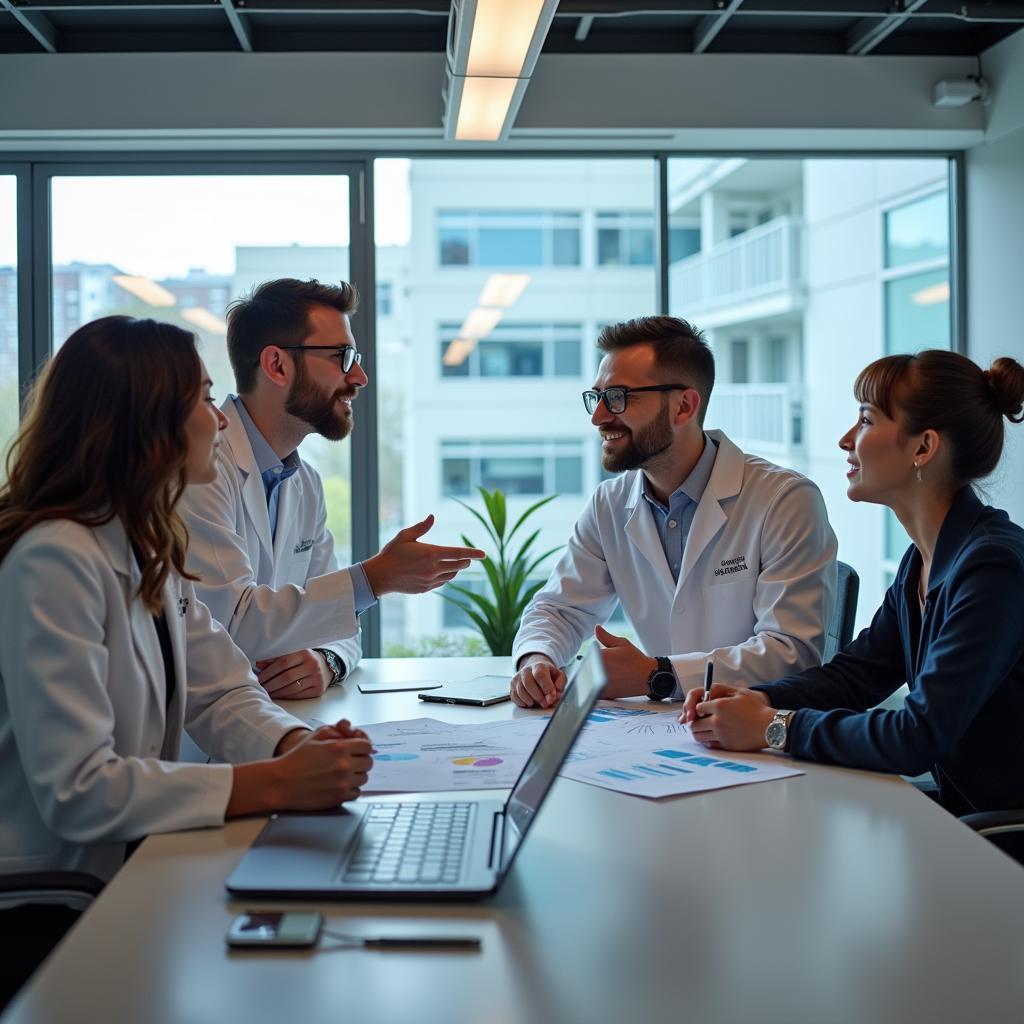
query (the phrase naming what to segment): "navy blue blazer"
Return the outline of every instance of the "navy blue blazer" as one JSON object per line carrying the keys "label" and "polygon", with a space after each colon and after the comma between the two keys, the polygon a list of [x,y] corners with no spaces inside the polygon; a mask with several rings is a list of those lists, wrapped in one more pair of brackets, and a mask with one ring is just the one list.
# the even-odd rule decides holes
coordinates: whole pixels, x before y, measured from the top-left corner
{"label": "navy blue blazer", "polygon": [[[939,532],[922,617],[918,597],[922,557],[913,545],[905,554],[894,582],[869,627],[827,665],[751,688],[764,691],[775,708],[799,709],[790,724],[788,750],[794,757],[916,776],[930,769],[938,783],[943,804],[955,813],[1024,808],[1024,530],[1010,522],[1005,512],[983,505],[969,487],[958,493]],[[904,708],[895,711],[873,708],[905,682],[910,685]]]}

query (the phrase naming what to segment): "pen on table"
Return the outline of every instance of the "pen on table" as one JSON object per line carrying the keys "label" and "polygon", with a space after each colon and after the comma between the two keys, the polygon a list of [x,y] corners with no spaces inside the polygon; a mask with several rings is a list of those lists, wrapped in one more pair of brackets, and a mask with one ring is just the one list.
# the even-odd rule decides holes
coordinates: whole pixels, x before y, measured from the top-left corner
{"label": "pen on table", "polygon": [[710,693],[713,681],[714,667],[713,660],[709,658],[706,664],[704,682],[703,702],[710,700]]}
{"label": "pen on table", "polygon": [[412,950],[447,949],[458,951],[480,951],[482,944],[480,938],[471,936],[400,936],[362,937],[335,933],[325,929],[323,933],[329,937],[345,941],[349,945],[361,946],[370,949],[408,949]]}

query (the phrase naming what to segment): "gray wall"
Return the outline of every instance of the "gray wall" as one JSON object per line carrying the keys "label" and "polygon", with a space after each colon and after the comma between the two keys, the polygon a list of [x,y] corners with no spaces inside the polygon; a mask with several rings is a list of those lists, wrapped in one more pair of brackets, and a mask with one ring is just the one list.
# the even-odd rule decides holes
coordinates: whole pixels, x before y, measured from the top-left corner
{"label": "gray wall", "polygon": [[[986,368],[996,356],[1011,355],[1024,363],[1024,34],[1018,33],[986,52],[983,63],[985,76],[992,82],[994,100],[987,113],[986,141],[968,151],[966,174],[967,186],[968,354]],[[985,487],[993,503],[1006,509],[1015,521],[1024,525],[1024,424],[1008,427],[1008,447],[1001,466]]]}

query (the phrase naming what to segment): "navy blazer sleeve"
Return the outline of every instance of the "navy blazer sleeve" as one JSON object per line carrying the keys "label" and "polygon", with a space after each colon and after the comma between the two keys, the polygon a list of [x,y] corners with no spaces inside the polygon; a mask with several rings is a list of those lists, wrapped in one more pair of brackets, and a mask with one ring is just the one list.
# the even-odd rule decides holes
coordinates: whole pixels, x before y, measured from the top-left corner
{"label": "navy blazer sleeve", "polygon": [[[1020,552],[1000,543],[980,543],[952,568],[946,579],[941,621],[920,661],[902,710],[866,709],[887,693],[897,658],[903,663],[893,587],[872,625],[847,652],[822,669],[826,692],[819,695],[809,672],[762,687],[774,707],[799,708],[790,725],[789,752],[798,757],[868,769],[909,774],[923,773],[952,749],[993,693],[1000,687],[1024,655],[1024,604],[1017,599],[1024,573]],[[881,676],[887,669],[891,677],[883,684]]]}

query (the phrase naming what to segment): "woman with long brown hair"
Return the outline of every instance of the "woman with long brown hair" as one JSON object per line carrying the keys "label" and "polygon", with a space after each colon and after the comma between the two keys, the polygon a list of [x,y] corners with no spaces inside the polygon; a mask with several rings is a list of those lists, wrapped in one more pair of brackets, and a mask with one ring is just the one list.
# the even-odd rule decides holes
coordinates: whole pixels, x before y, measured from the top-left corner
{"label": "woman with long brown hair", "polygon": [[[964,356],[943,350],[880,358],[860,373],[853,389],[859,405],[857,422],[838,442],[848,454],[848,497],[890,507],[913,541],[883,602],[868,628],[827,665],[748,689],[713,686],[710,701],[691,690],[683,714],[697,740],[727,749],[748,750],[771,746],[801,758],[910,775],[932,771],[942,804],[957,815],[1024,807],[1024,763],[1020,755],[1024,708],[1024,531],[1001,511],[982,504],[971,485],[996,470],[1004,445],[1004,418],[1020,423],[1024,398],[1024,368],[1013,358],[998,358],[986,372]],[[910,689],[902,708],[892,710],[875,707],[906,682]]]}
{"label": "woman with long brown hair", "polygon": [[[115,315],[83,326],[67,340],[40,376],[7,463],[0,499],[0,874],[70,868],[108,879],[124,860],[126,845],[150,833],[222,824],[226,817],[284,809],[325,809],[357,796],[371,765],[369,741],[345,722],[314,731],[273,704],[251,673],[249,662],[194,596],[192,578],[184,569],[187,535],[176,509],[185,485],[213,480],[215,447],[225,421],[210,397],[210,383],[190,333],[167,324]],[[221,764],[187,764],[176,761],[185,728]]]}

